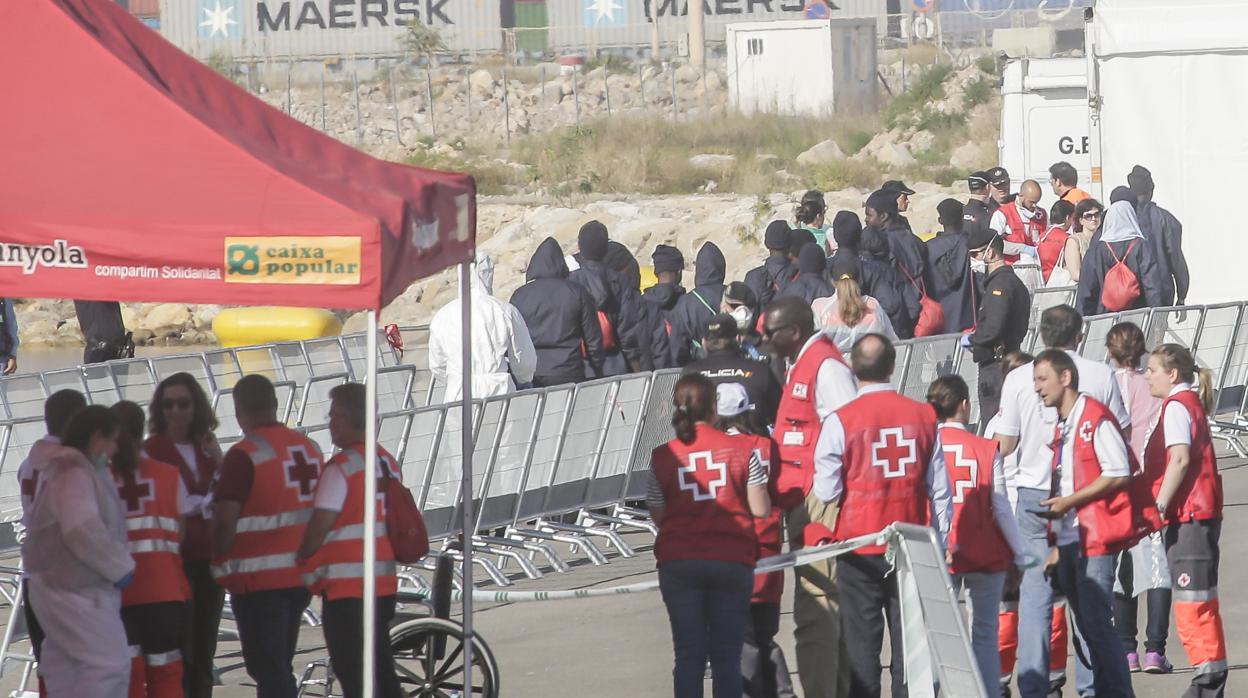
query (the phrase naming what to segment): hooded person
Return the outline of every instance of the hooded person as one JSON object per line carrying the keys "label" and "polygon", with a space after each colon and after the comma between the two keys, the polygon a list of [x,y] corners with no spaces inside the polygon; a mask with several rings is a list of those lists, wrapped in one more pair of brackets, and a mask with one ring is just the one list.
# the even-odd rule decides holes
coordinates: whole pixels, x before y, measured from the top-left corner
{"label": "hooded person", "polygon": [[[469,279],[471,290],[471,316],[472,398],[479,399],[504,394],[531,383],[537,366],[536,352],[523,316],[515,306],[492,295],[494,263],[489,256],[478,251]],[[440,402],[461,400],[463,367],[462,356],[462,297],[457,297],[437,311],[430,322],[428,352],[429,367],[435,383],[444,387]]]}
{"label": "hooded person", "polygon": [[702,344],[708,320],[720,311],[726,273],[726,260],[721,250],[713,242],[707,242],[700,248],[695,261],[695,282],[692,290],[679,299],[670,317],[672,329],[670,339],[678,364],[682,366],[688,363],[695,353],[703,354]]}
{"label": "hooded person", "polygon": [[897,339],[888,316],[878,301],[862,291],[861,280],[862,261],[854,255],[838,255],[829,263],[829,271],[835,293],[831,297],[818,299],[812,304],[816,327],[835,342],[842,353],[849,352],[857,340],[867,334],[880,334],[892,340]]}
{"label": "hooded person", "polygon": [[930,286],[930,279],[928,275],[926,252],[922,242],[908,228],[900,223],[897,205],[899,193],[893,190],[879,190],[868,197],[865,206],[865,222],[868,230],[883,235],[888,241],[891,260],[912,283],[924,287]]}
{"label": "hooded person", "polygon": [[577,382],[601,376],[603,363],[602,336],[593,299],[584,288],[568,279],[569,271],[558,242],[547,237],[537,248],[526,269],[526,283],[513,293],[510,303],[520,312],[534,346],[537,359],[532,383],[538,387]]}
{"label": "hooded person", "polygon": [[686,292],[681,284],[685,262],[682,254],[678,248],[659,243],[652,254],[652,263],[657,283],[644,291],[642,295],[644,299],[658,306],[663,314],[664,320],[670,322],[670,314],[674,309],[677,302]]}
{"label": "hooded person", "polygon": [[[1160,302],[1159,276],[1152,248],[1141,232],[1132,203],[1126,199],[1110,204],[1102,224],[1084,256],[1076,296],[1076,307],[1085,317],[1131,309],[1157,306]],[[1109,274],[1120,262],[1134,275],[1139,291],[1133,295],[1124,291],[1123,273]],[[1123,305],[1123,307],[1107,307],[1106,300],[1111,300],[1110,305]]]}
{"label": "hooded person", "polygon": [[624,245],[610,240],[604,261],[605,265],[617,274],[622,283],[620,293],[622,325],[630,329],[629,334],[621,338],[624,345],[635,348],[640,370],[645,371],[674,367],[664,315],[656,304],[644,302],[640,290],[640,267],[636,259]]}
{"label": "hooded person", "polygon": [[1136,209],[1138,222],[1142,232],[1152,248],[1158,271],[1159,282],[1160,304],[1164,306],[1185,304],[1190,284],[1190,274],[1185,256],[1182,250],[1182,225],[1170,212],[1156,204],[1153,198],[1155,187],[1151,172],[1146,168],[1137,164],[1127,176],[1128,184],[1137,197]]}
{"label": "hooded person", "polygon": [[874,298],[887,316],[894,332],[898,332],[898,323],[908,327],[912,337],[914,320],[918,313],[918,299],[909,282],[890,262],[887,240],[876,231],[864,231],[857,213],[842,210],[835,216],[833,224],[833,234],[840,247],[831,261],[835,263],[838,257],[851,257],[857,260],[857,274],[855,279],[862,294]]}
{"label": "hooded person", "polygon": [[799,252],[798,270],[794,277],[782,289],[775,297],[792,296],[801,298],[809,305],[816,299],[830,297],[834,291],[825,278],[826,258],[823,248],[816,243],[806,243]]}
{"label": "hooded person", "polygon": [[964,204],[952,198],[941,201],[938,205],[938,221],[943,229],[925,243],[931,271],[932,284],[929,288],[932,298],[941,304],[945,319],[945,329],[949,332],[961,332],[974,326],[977,307],[974,277],[971,271],[967,236],[963,229],[966,214]]}
{"label": "hooded person", "polygon": [[605,376],[621,375],[641,370],[640,349],[634,340],[634,329],[629,323],[634,319],[630,314],[623,314],[621,296],[625,284],[618,274],[607,267],[604,261],[609,248],[609,238],[606,226],[597,220],[592,220],[583,225],[578,233],[578,252],[573,256],[578,267],[569,273],[569,280],[579,284],[587,290],[594,301],[603,340],[604,361],[603,372]]}
{"label": "hooded person", "polygon": [[763,264],[747,272],[743,280],[754,293],[761,307],[766,307],[775,296],[780,287],[791,277],[795,270],[788,254],[792,235],[792,231],[788,223],[783,220],[774,220],[768,224],[764,236],[764,243],[770,255]]}

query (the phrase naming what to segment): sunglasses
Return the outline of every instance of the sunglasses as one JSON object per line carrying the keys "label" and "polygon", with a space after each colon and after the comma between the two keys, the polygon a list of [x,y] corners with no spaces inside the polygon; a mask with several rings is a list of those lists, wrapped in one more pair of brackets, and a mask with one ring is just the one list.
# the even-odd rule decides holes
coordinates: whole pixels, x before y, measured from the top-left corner
{"label": "sunglasses", "polygon": [[192,404],[191,400],[187,398],[179,398],[177,399],[167,398],[162,400],[161,406],[165,410],[171,410],[175,409],[182,410],[186,410],[191,408]]}
{"label": "sunglasses", "polygon": [[764,339],[769,340],[776,334],[793,326],[794,325],[784,325],[782,326],[773,328],[764,326],[762,334]]}
{"label": "sunglasses", "polygon": [[1102,217],[1102,212],[1089,212],[1082,215],[1080,219],[1087,220],[1093,220],[1098,219]]}

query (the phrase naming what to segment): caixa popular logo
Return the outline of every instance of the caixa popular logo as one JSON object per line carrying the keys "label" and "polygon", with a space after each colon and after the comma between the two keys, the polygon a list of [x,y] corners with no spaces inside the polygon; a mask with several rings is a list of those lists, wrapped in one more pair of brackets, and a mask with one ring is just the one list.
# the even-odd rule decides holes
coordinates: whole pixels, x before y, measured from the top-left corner
{"label": "caixa popular logo", "polygon": [[360,282],[361,252],[360,237],[327,236],[323,237],[228,237],[224,240],[226,283],[354,285]]}
{"label": "caixa popular logo", "polygon": [[57,239],[50,244],[38,245],[30,245],[4,242],[0,243],[0,266],[19,267],[26,276],[35,273],[39,267],[80,269],[88,267],[87,256],[83,248],[72,244],[65,240]]}

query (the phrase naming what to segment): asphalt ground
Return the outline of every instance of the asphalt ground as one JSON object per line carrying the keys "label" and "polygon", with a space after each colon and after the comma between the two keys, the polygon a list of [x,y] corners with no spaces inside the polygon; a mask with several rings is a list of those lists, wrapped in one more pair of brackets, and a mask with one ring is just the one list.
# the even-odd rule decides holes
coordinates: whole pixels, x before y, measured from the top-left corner
{"label": "asphalt ground", "polygon": [[[503,698],[548,698],[552,696],[593,696],[604,698],[671,695],[672,648],[667,616],[657,592],[595,598],[540,602],[478,603],[475,616],[476,629],[498,661]],[[1225,522],[1223,527],[1220,590],[1231,670],[1227,696],[1248,695],[1248,545],[1248,503],[1248,461],[1222,457],[1225,492]],[[567,574],[549,570],[541,580],[517,579],[511,590],[522,591],[591,588],[632,584],[656,579],[649,535],[637,533],[625,537],[638,554],[626,559],[612,552],[608,564],[596,566],[562,548],[559,552],[573,567]],[[1133,675],[1134,693],[1142,698],[1172,698],[1182,694],[1191,677],[1191,668],[1172,623],[1168,653],[1177,670],[1168,676]],[[237,641],[222,641],[217,660],[223,682],[214,695],[229,698],[254,695],[254,686],[244,670]],[[296,674],[326,654],[321,628],[304,626],[296,662]],[[794,670],[791,574],[786,586],[780,632],[777,638]],[[18,686],[21,664],[9,664],[0,678],[0,691],[7,695]],[[1074,656],[1070,655],[1066,696],[1073,696]],[[323,689],[312,686],[309,695],[320,695]],[[1144,625],[1145,604],[1141,603],[1141,632]],[[885,695],[889,678],[884,671]],[[14,651],[27,651],[22,643]],[[452,615],[461,613],[458,603]]]}

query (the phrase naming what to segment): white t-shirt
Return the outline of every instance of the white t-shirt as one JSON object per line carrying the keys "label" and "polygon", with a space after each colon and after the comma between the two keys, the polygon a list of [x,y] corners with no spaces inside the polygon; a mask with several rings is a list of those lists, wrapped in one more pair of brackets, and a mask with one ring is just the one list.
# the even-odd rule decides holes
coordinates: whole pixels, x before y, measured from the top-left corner
{"label": "white t-shirt", "polygon": [[179,515],[186,516],[197,508],[197,503],[190,498],[189,492],[183,479],[179,476],[178,483],[177,496],[176,504]]}
{"label": "white t-shirt", "polygon": [[[1164,443],[1167,448],[1177,445],[1191,445],[1191,415],[1187,408],[1180,404],[1172,402],[1166,407],[1162,420],[1164,431]],[[1190,391],[1193,387],[1185,382],[1176,386],[1168,395],[1173,396],[1185,390]]]}
{"label": "white t-shirt", "polygon": [[348,483],[346,475],[339,463],[329,463],[323,470],[317,484],[313,508],[336,512],[342,512],[348,493]]}
{"label": "white t-shirt", "polygon": [[[1103,477],[1126,477],[1130,475],[1130,464],[1127,444],[1113,425],[1106,422],[1099,425],[1092,436],[1093,445]],[[1061,475],[1060,492],[1063,497],[1074,494],[1074,441],[1081,436],[1070,432],[1079,421],[1086,402],[1085,397],[1081,395],[1076,402],[1062,429]],[[1080,541],[1077,513],[1073,509],[1064,516],[1057,534],[1057,545],[1064,545]]]}
{"label": "white t-shirt", "polygon": [[[1012,487],[1049,490],[1053,454],[1051,444],[1058,417],[1056,408],[1046,408],[1034,388],[1034,363],[1029,363],[1012,371],[1004,380],[996,431],[997,435],[1017,437],[1017,470],[1012,474],[1007,463],[1007,480],[1012,480]],[[1087,394],[1105,405],[1123,427],[1129,427],[1131,422],[1112,370],[1108,365],[1086,359],[1071,351],[1066,352],[1073,357],[1079,376],[1079,392]]]}
{"label": "white t-shirt", "polygon": [[185,463],[191,468],[192,472],[198,472],[197,454],[197,450],[195,445],[191,443],[175,443],[175,447]]}
{"label": "white t-shirt", "polygon": [[[817,380],[815,388],[815,404],[817,416],[822,420],[834,411],[857,396],[857,386],[851,370],[843,363],[832,358],[828,358],[821,364],[817,374]],[[823,337],[820,333],[815,333],[804,345],[798,355],[797,360],[817,341]]]}

